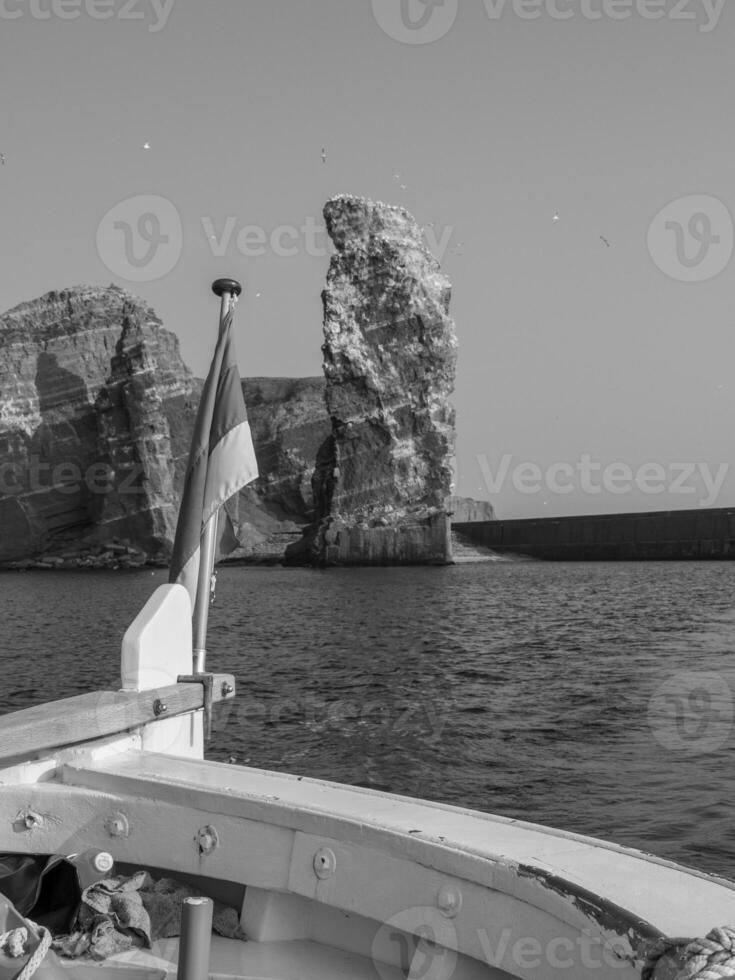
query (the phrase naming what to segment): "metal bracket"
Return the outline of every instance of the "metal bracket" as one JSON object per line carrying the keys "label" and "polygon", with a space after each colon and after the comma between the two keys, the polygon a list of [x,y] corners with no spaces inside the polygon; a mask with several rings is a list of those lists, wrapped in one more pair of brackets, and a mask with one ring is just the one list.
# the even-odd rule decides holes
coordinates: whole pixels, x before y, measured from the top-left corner
{"label": "metal bracket", "polygon": [[212,704],[233,698],[235,693],[235,682],[234,675],[209,673],[205,672],[191,675],[181,675],[177,677],[177,683],[198,683],[203,685],[204,734],[207,741],[211,740],[212,720]]}

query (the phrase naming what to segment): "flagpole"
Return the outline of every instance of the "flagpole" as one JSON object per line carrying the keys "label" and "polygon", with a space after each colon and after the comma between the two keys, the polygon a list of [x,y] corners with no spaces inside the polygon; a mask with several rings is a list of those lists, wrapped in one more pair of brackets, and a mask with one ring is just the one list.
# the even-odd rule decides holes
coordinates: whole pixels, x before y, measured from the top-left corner
{"label": "flagpole", "polygon": [[[193,621],[193,639],[194,673],[205,673],[206,641],[211,589],[211,580],[216,556],[217,536],[217,513],[207,524],[201,536],[200,545],[200,561]],[[232,297],[238,297],[242,291],[240,283],[233,279],[218,279],[212,285],[212,291],[221,298],[220,327],[229,310]]]}

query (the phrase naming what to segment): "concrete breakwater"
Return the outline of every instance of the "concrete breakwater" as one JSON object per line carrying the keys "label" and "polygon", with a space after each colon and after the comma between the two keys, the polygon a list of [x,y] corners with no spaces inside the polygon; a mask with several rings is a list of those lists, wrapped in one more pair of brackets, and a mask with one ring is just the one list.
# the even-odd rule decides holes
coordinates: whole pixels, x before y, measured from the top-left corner
{"label": "concrete breakwater", "polygon": [[495,521],[453,523],[452,530],[468,541],[500,553],[546,560],[563,561],[710,560],[735,560],[735,508],[706,509]]}

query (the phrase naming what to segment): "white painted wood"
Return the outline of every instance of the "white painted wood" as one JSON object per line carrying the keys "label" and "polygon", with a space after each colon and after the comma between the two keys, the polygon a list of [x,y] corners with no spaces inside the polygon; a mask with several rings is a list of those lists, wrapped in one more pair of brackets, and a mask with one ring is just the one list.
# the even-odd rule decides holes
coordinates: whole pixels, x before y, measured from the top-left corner
{"label": "white painted wood", "polygon": [[[126,632],[122,640],[121,673],[122,689],[137,691],[152,689],[176,682],[178,676],[191,674],[193,661],[191,613],[191,601],[187,590],[180,584],[166,584],[157,588]],[[204,753],[203,712],[184,717],[167,719],[142,729],[142,746],[145,750],[202,759]]]}
{"label": "white painted wood", "polygon": [[[282,827],[221,814],[192,805],[175,805],[134,792],[130,794],[83,789],[54,782],[44,782],[34,786],[2,786],[0,793],[0,851],[49,854],[74,852],[94,847],[110,852],[117,861],[144,866],[156,867],[269,889],[285,891],[294,831]],[[202,855],[196,846],[198,829],[214,824],[220,844],[210,855]],[[129,828],[127,835],[115,837],[108,830],[117,814],[124,814]],[[27,828],[17,816],[29,810],[43,817]]]}
{"label": "white painted wood", "polygon": [[258,942],[288,941],[309,938],[312,930],[313,903],[297,895],[251,887],[247,888],[242,910],[241,923],[248,936]]}
{"label": "white painted wood", "polygon": [[[405,974],[393,966],[381,965],[379,973],[371,960],[337,949],[306,941],[264,943],[244,942],[213,936],[209,976],[221,980],[363,980],[405,980]],[[105,961],[103,966],[98,962],[63,961],[72,980],[152,980],[175,977],[178,958],[178,939],[155,941],[151,950],[140,950],[119,954]]]}
{"label": "white painted wood", "polygon": [[202,759],[204,754],[203,710],[190,714],[159,721],[144,727],[141,731],[142,746],[143,750],[196,759]]}
{"label": "white painted wood", "polygon": [[0,785],[33,784],[52,777],[59,765],[62,761],[75,760],[78,764],[83,759],[90,763],[103,760],[120,753],[141,748],[141,739],[139,733],[126,733],[81,746],[68,748],[61,748],[56,752],[39,760],[25,761],[0,769]]}
{"label": "white painted wood", "polygon": [[[297,833],[293,847],[289,889],[318,901],[382,923],[383,939],[394,937],[399,933],[424,937],[437,948],[415,961],[424,965],[413,967],[417,974],[436,971],[439,980],[448,963],[457,964],[456,950],[481,962],[488,959],[513,976],[523,975],[525,961],[554,959],[555,942],[566,951],[564,973],[568,980],[588,980],[591,961],[596,958],[601,969],[612,964],[620,980],[634,980],[637,971],[612,953],[616,945],[632,960],[634,955],[627,937],[605,933],[573,904],[557,895],[553,913],[500,891],[493,890],[378,850],[332,839]],[[439,896],[447,888],[461,897],[461,908],[456,917],[445,917],[439,909]],[[336,860],[334,873],[323,879],[316,877],[313,859],[327,847]],[[590,931],[592,955],[584,957],[576,939],[584,929]],[[427,948],[427,942],[419,943],[419,950]]]}
{"label": "white painted wood", "polygon": [[557,874],[625,908],[670,935],[704,935],[717,923],[735,922],[735,884],[686,869],[634,850],[531,824],[444,805],[284,774],[213,763],[204,763],[133,753],[89,769],[67,769],[63,777],[78,784],[150,795],[160,800],[195,805],[345,842],[357,842],[534,903],[550,912],[559,906],[559,895],[531,875],[518,874],[518,864]]}
{"label": "white painted wood", "polygon": [[179,584],[165,584],[156,589],[125,633],[122,641],[121,672],[122,689],[128,691],[141,691],[176,683],[178,676],[192,674],[192,649],[191,604],[187,590]]}
{"label": "white painted wood", "polygon": [[416,945],[415,937],[409,932],[401,933],[395,923],[385,923],[291,894],[248,887],[243,905],[242,925],[250,939],[257,942],[308,940],[347,951],[386,966],[407,971]]}

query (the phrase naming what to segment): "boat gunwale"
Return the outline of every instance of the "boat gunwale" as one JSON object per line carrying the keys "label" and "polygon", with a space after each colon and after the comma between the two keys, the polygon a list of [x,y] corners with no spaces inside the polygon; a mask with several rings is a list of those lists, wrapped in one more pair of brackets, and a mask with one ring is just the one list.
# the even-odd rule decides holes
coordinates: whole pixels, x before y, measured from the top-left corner
{"label": "boat gunwale", "polygon": [[[644,915],[564,875],[552,853],[548,859],[483,851],[450,834],[440,836],[430,830],[417,833],[395,825],[386,814],[359,815],[359,806],[351,813],[310,800],[287,801],[263,790],[250,792],[224,784],[211,786],[175,775],[180,762],[193,767],[191,775],[202,762],[134,751],[122,759],[110,758],[96,764],[76,759],[63,766],[60,775],[64,785],[113,794],[117,791],[170,804],[194,806],[212,813],[277,826],[293,832],[337,840],[353,846],[377,847],[392,857],[414,862],[428,869],[455,876],[482,887],[498,891],[551,913],[539,895],[552,891],[572,903],[585,922],[595,921],[602,929],[635,936],[634,948],[666,934]],[[693,876],[709,886],[735,892],[735,883],[608,842],[573,834],[508,818],[360,787],[207,761],[205,768],[232,775],[234,771],[256,774],[288,784],[314,785],[333,792],[401,804],[540,834],[550,839],[578,843],[591,854],[601,850],[619,854],[645,865],[656,865],[685,879]],[[166,773],[147,772],[139,764],[145,760],[167,766]],[[207,797],[216,794],[217,810]],[[168,787],[169,794],[161,794],[161,787]],[[576,857],[586,857],[582,848]]]}

